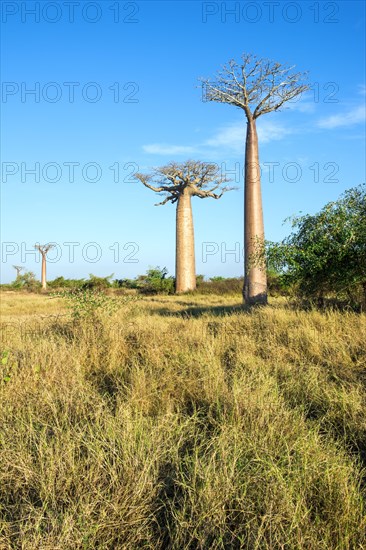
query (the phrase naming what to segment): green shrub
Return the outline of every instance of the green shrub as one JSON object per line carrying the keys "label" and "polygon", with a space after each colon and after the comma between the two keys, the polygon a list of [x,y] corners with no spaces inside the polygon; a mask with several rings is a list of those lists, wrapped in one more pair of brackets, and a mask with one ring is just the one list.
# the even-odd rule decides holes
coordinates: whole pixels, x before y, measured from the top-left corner
{"label": "green shrub", "polygon": [[30,271],[20,275],[16,279],[11,286],[15,289],[23,289],[31,292],[39,290],[41,287],[40,281],[37,281],[35,274]]}
{"label": "green shrub", "polygon": [[169,294],[173,294],[175,290],[175,280],[172,276],[167,277],[168,271],[166,267],[161,269],[158,265],[157,267],[148,269],[147,274],[143,276],[138,278],[139,283],[138,287],[141,293],[152,294],[162,293]]}
{"label": "green shrub", "polygon": [[89,280],[85,281],[85,283],[81,286],[85,290],[103,290],[111,287],[112,285],[110,281],[114,274],[112,274],[106,277],[98,277],[92,274],[89,275]]}
{"label": "green shrub", "polygon": [[113,287],[116,288],[136,289],[140,287],[136,279],[115,279],[113,282]]}
{"label": "green shrub", "polygon": [[119,301],[112,297],[100,291],[91,289],[80,289],[78,290],[66,291],[54,294],[54,296],[64,298],[67,302],[67,306],[71,311],[72,318],[75,320],[95,320],[100,312],[111,314],[117,310],[119,306]]}
{"label": "green shrub", "polygon": [[242,292],[243,282],[243,278],[226,278],[219,276],[217,277],[213,277],[208,281],[203,281],[199,284],[197,289],[192,292],[202,294],[234,294]]}
{"label": "green shrub", "polygon": [[60,276],[51,281],[47,282],[47,286],[51,289],[65,288],[74,289],[80,288],[85,284],[85,280],[83,279],[66,279],[62,276]]}

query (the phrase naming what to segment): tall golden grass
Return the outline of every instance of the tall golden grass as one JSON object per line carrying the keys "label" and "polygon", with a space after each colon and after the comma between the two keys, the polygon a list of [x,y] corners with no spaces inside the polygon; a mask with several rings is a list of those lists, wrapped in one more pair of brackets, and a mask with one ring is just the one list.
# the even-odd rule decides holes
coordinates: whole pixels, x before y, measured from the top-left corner
{"label": "tall golden grass", "polygon": [[365,483],[366,447],[366,316],[352,313],[293,310],[279,299],[268,307],[242,311],[239,296],[190,296],[145,298],[123,305],[116,313],[74,324],[69,318],[62,301],[36,295],[2,294],[2,364],[0,418],[0,548],[32,550],[99,549],[230,549],[352,549],[366,547]]}

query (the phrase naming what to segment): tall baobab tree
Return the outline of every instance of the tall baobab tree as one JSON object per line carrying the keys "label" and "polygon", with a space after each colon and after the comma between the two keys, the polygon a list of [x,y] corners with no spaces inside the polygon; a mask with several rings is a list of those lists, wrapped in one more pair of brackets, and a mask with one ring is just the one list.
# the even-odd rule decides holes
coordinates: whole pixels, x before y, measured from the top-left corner
{"label": "tall baobab tree", "polygon": [[283,105],[309,89],[306,79],[306,73],[293,73],[293,66],[287,66],[248,54],[243,54],[240,64],[231,60],[218,72],[214,81],[207,79],[201,79],[205,89],[206,101],[211,101],[230,104],[243,110],[247,123],[245,152],[244,213],[244,247],[245,255],[243,296],[247,304],[267,304],[267,281],[265,265],[265,261],[258,261],[259,256],[258,251],[264,248],[264,230],[261,189],[258,143],[256,124],[257,119],[264,114],[280,110]]}
{"label": "tall baobab tree", "polygon": [[[229,181],[216,164],[189,160],[183,163],[172,162],[167,165],[155,169],[149,174],[136,173],[135,177],[141,181],[146,187],[165,196],[164,200],[155,206],[163,205],[168,202],[177,203],[176,214],[176,292],[183,292],[195,289],[196,285],[194,238],[194,229],[191,202],[191,198],[195,196],[202,199],[210,197],[218,200],[226,192],[232,188],[223,185]],[[219,189],[219,193],[214,192]]]}
{"label": "tall baobab tree", "polygon": [[16,279],[17,280],[19,279],[21,271],[24,270],[24,267],[22,266],[13,265],[13,267],[16,271],[17,272]]}
{"label": "tall baobab tree", "polygon": [[50,244],[43,245],[35,244],[35,248],[39,251],[42,257],[42,264],[41,279],[42,289],[46,289],[47,288],[46,277],[46,258],[47,254],[54,246],[53,244],[49,243]]}

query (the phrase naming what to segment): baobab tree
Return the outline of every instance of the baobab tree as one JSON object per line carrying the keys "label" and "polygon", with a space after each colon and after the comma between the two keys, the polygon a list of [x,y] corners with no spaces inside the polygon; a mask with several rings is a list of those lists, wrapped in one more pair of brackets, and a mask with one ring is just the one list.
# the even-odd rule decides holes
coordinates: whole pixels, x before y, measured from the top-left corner
{"label": "baobab tree", "polygon": [[279,110],[288,102],[309,89],[306,79],[306,73],[293,73],[293,66],[287,66],[248,54],[243,54],[240,64],[231,59],[218,73],[214,81],[207,79],[201,79],[205,90],[206,101],[211,101],[230,104],[243,110],[247,121],[245,155],[244,200],[244,250],[245,254],[243,295],[246,304],[267,304],[267,282],[265,262],[257,260],[262,256],[258,251],[264,248],[264,229],[257,132],[256,121],[262,115]]}
{"label": "baobab tree", "polygon": [[17,272],[16,279],[17,280],[19,279],[21,271],[24,270],[24,267],[22,266],[13,265],[13,267],[16,271]]}
{"label": "baobab tree", "polygon": [[[164,195],[165,199],[155,206],[163,205],[169,202],[173,204],[177,202],[176,215],[176,293],[196,289],[196,283],[194,237],[194,230],[191,201],[192,197],[220,199],[226,191],[233,189],[223,185],[229,181],[216,164],[189,160],[183,163],[172,162],[167,165],[155,169],[149,174],[136,173],[135,177],[141,181],[146,187],[157,193]],[[219,193],[214,192],[219,189]]]}
{"label": "baobab tree", "polygon": [[42,264],[41,279],[42,289],[46,289],[47,288],[46,277],[46,258],[47,254],[54,246],[53,244],[49,243],[50,244],[43,245],[35,244],[35,248],[39,251],[42,257]]}

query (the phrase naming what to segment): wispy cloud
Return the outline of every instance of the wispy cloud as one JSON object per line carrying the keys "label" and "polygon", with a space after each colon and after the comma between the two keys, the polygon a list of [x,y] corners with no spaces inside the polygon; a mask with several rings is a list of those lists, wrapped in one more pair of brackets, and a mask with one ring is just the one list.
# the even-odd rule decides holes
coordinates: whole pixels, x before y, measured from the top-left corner
{"label": "wispy cloud", "polygon": [[147,153],[151,154],[164,155],[183,155],[195,153],[196,151],[195,147],[189,146],[174,145],[160,144],[151,144],[149,145],[144,145],[143,150]]}
{"label": "wispy cloud", "polygon": [[260,144],[268,143],[272,141],[277,141],[283,139],[287,136],[294,133],[294,130],[285,126],[269,120],[263,119],[262,122],[259,118],[257,126],[258,138]]}
{"label": "wispy cloud", "polygon": [[[168,155],[181,155],[204,154],[214,155],[219,154],[233,155],[242,154],[245,146],[246,124],[244,120],[219,128],[213,136],[203,142],[191,146],[162,144],[156,143],[143,146],[144,152],[163,156]],[[293,130],[270,120],[259,121],[257,127],[259,143],[263,144],[280,140],[293,133]]]}
{"label": "wispy cloud", "polygon": [[[243,122],[237,122],[220,129],[217,134],[205,142],[205,145],[212,147],[218,147],[228,149],[234,152],[242,152],[245,143],[246,129],[246,124]],[[262,144],[280,140],[294,132],[291,129],[272,121],[264,119],[262,120],[259,119],[257,125],[258,140]]]}
{"label": "wispy cloud", "polygon": [[324,118],[318,121],[317,126],[321,128],[328,129],[333,129],[335,128],[352,126],[365,121],[366,115],[366,109],[365,105],[361,105],[343,113],[341,113]]}
{"label": "wispy cloud", "polygon": [[316,105],[314,101],[314,97],[309,93],[304,94],[306,95],[302,95],[295,99],[291,100],[286,104],[285,109],[292,111],[296,111],[302,113],[313,113],[316,109]]}
{"label": "wispy cloud", "polygon": [[222,150],[228,150],[234,153],[242,152],[245,142],[245,126],[244,122],[240,123],[235,123],[221,128],[217,132],[213,137],[204,142],[204,146],[211,148],[219,148]]}

